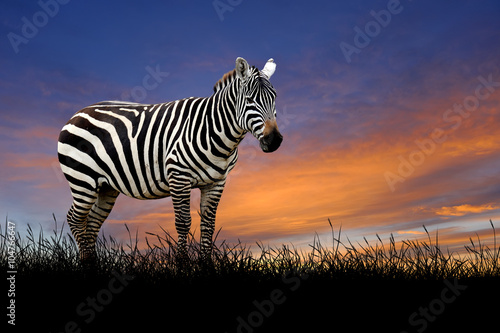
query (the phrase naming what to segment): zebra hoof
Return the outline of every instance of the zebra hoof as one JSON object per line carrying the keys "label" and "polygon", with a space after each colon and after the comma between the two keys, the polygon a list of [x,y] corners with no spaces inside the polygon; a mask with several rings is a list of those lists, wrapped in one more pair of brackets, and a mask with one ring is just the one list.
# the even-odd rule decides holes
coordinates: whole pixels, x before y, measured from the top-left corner
{"label": "zebra hoof", "polygon": [[95,249],[91,250],[85,250],[80,253],[80,261],[84,269],[88,269],[93,270],[98,267],[97,266],[97,255]]}

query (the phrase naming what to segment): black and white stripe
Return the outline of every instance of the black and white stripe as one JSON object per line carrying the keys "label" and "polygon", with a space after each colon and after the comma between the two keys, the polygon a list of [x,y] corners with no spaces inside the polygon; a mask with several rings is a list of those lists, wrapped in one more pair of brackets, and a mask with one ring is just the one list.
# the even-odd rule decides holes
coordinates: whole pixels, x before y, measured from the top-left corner
{"label": "black and white stripe", "polygon": [[273,152],[281,145],[282,137],[277,128],[275,103],[276,93],[269,80],[275,70],[274,60],[270,59],[262,71],[248,65],[244,59],[238,57],[235,70],[228,73],[214,86],[214,95],[204,98],[189,98],[161,104],[144,104],[116,101],[108,101],[95,104],[78,111],[63,128],[59,136],[58,155],[62,170],[68,180],[73,198],[73,203],[67,215],[68,223],[79,247],[82,260],[93,260],[95,256],[95,243],[100,227],[111,211],[119,193],[138,199],[154,199],[172,196],[175,214],[175,224],[178,232],[181,249],[185,249],[187,236],[191,225],[190,206],[190,191],[194,188],[201,189],[201,243],[204,253],[209,255],[212,245],[216,211],[228,174],[234,166],[238,157],[237,147],[247,132],[251,132],[259,141],[263,152]]}

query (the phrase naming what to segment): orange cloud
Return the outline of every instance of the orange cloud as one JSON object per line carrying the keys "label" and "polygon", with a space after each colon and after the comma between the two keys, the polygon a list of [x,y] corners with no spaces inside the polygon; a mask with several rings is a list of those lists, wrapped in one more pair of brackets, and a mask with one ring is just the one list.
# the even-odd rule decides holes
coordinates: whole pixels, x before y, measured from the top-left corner
{"label": "orange cloud", "polygon": [[420,235],[424,235],[427,233],[420,231],[409,230],[407,231],[397,231],[397,234],[409,234]]}
{"label": "orange cloud", "polygon": [[487,211],[493,210],[500,209],[500,205],[494,205],[496,204],[491,204],[475,205],[465,204],[456,206],[444,207],[439,208],[435,211],[436,215],[449,216],[462,216],[470,214],[474,214],[481,213]]}

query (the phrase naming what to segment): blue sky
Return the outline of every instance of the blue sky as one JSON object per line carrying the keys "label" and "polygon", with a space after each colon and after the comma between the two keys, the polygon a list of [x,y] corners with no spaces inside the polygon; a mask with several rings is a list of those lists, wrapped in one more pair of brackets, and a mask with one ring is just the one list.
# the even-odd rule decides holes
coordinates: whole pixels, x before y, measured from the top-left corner
{"label": "blue sky", "polygon": [[[222,238],[275,243],[291,241],[307,244],[315,233],[328,232],[328,217],[336,226],[341,224],[348,235],[363,236],[391,233],[418,237],[422,224],[440,232],[451,246],[461,246],[476,232],[490,238],[489,219],[500,221],[500,145],[499,141],[500,89],[493,83],[500,82],[500,4],[496,1],[317,1],[85,1],[7,1],[1,3],[0,144],[1,161],[0,188],[0,215],[17,222],[20,232],[29,224],[52,228],[52,212],[62,224],[72,199],[56,161],[57,134],[71,115],[85,106],[102,100],[123,99],[157,103],[191,96],[209,96],[216,81],[233,68],[238,55],[260,69],[271,56],[279,66],[271,81],[277,90],[278,123],[285,139],[280,150],[269,156],[259,152],[254,138],[246,138],[240,149],[241,158],[230,179],[218,213],[217,227],[223,227]],[[157,231],[160,224],[173,232],[171,199],[147,202],[120,197],[104,229],[121,237],[124,222],[141,231]],[[479,77],[491,83],[479,91],[487,96],[466,117],[454,112],[455,121],[445,121],[447,110],[465,102],[483,82]],[[427,154],[415,143],[427,140],[437,128],[445,139]],[[417,163],[408,177],[397,174],[402,160],[409,161],[411,155]],[[355,47],[358,39],[364,45],[346,57],[340,46],[342,42]],[[387,171],[403,179],[390,186],[386,177]],[[193,194],[193,217],[196,225],[197,194]],[[272,184],[265,188],[254,185],[264,182]]]}

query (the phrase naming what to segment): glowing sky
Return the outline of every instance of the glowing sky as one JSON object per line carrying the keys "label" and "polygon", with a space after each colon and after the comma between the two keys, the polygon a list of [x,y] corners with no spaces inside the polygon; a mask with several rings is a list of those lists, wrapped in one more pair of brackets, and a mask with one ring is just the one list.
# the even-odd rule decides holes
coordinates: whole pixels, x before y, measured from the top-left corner
{"label": "glowing sky", "polygon": [[[0,63],[0,216],[16,222],[18,231],[25,230],[27,224],[53,230],[52,212],[61,223],[71,202],[68,186],[58,166],[56,150],[58,133],[67,120],[81,107],[103,100],[122,99],[150,103],[162,102],[192,96],[208,96],[219,77],[233,68],[236,57],[241,56],[260,69],[271,56],[279,66],[271,81],[277,90],[278,123],[285,140],[279,150],[272,154],[263,154],[251,135],[240,145],[240,160],[231,174],[218,211],[217,228],[223,227],[218,238],[254,244],[257,240],[274,245],[291,242],[302,248],[311,243],[315,233],[326,236],[329,232],[328,218],[351,239],[376,240],[375,234],[405,238],[421,238],[424,224],[430,232],[439,231],[441,242],[457,250],[478,234],[486,243],[491,235],[490,220],[500,227],[500,5],[499,1],[343,1],[200,1],[40,1],[3,1],[0,5],[1,26]],[[174,233],[172,200],[140,201],[121,196],[105,225],[105,233],[126,240],[124,222],[142,237],[146,231],[158,233],[160,225]],[[198,228],[199,194],[194,190],[192,200],[193,227]]]}

